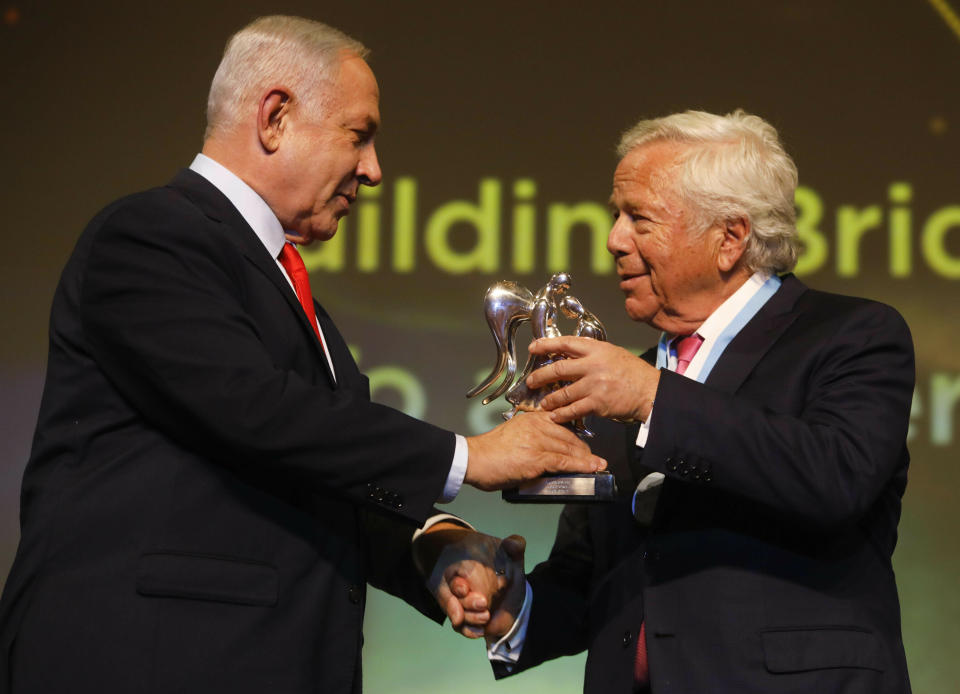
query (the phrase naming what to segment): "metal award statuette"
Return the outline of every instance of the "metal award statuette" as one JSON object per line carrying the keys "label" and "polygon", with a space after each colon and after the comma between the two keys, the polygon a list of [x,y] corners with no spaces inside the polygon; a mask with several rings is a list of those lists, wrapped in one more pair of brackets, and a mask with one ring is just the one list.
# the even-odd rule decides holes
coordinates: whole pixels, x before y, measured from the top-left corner
{"label": "metal award statuette", "polygon": [[[495,383],[506,370],[506,376],[483,401],[484,406],[505,393],[506,399],[514,407],[501,415],[507,421],[518,413],[537,410],[542,397],[563,386],[557,383],[543,389],[531,390],[525,385],[526,378],[533,371],[563,357],[558,355],[529,356],[521,374],[516,378],[517,369],[515,335],[521,323],[530,322],[534,338],[562,336],[557,321],[560,314],[577,321],[575,335],[600,340],[607,339],[603,324],[575,298],[567,293],[572,283],[569,273],[561,272],[553,275],[545,286],[535,295],[523,286],[511,281],[499,281],[489,287],[484,299],[484,313],[497,347],[497,362],[489,376],[466,394],[468,398],[476,397]],[[597,473],[582,473],[549,475],[523,483],[519,487],[502,491],[506,501],[522,503],[559,503],[608,501],[616,498],[615,476],[604,470]],[[581,418],[567,425],[582,439],[592,438],[594,434],[586,428]]]}

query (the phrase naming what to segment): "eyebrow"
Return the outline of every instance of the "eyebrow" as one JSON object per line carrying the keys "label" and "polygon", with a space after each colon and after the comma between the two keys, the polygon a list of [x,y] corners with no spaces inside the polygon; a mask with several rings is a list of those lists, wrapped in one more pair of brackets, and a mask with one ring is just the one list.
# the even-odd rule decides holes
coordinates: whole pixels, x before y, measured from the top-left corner
{"label": "eyebrow", "polygon": [[341,127],[352,132],[361,133],[368,137],[372,137],[380,131],[380,123],[371,117],[366,117],[353,119],[348,117],[342,123]]}

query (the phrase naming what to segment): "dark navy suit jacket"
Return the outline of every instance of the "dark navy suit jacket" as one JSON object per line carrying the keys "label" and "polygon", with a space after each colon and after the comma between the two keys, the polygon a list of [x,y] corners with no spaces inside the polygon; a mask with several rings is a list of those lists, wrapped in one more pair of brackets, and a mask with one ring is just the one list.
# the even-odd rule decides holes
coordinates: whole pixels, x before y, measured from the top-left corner
{"label": "dark navy suit jacket", "polygon": [[443,617],[414,570],[409,549],[413,528],[429,516],[447,478],[455,435],[369,401],[369,388],[332,321],[319,304],[316,311],[338,372],[334,383],[315,334],[278,266],[230,202],[202,176],[184,170],[169,185],[123,199],[100,213],[84,232],[63,273],[53,304],[48,372],[33,449],[23,482],[20,547],[0,604],[0,691],[29,692],[359,692],[361,628],[367,581],[403,597],[437,620]]}
{"label": "dark navy suit jacket", "polygon": [[[913,350],[909,331],[898,313],[883,304],[810,290],[788,275],[778,291],[728,346],[703,385],[668,371],[662,373],[646,448],[635,447],[637,428],[599,420],[597,450],[607,458],[624,494],[615,504],[565,507],[551,556],[529,575],[534,597],[528,635],[515,673],[557,656],[589,649],[584,689],[591,693],[632,692],[637,633],[644,619],[653,694],[903,693],[909,691],[897,594],[891,562],[909,458],[905,444],[914,379]],[[638,480],[652,470],[667,475],[649,528],[637,525],[629,501]],[[508,673],[496,664],[498,677]]]}

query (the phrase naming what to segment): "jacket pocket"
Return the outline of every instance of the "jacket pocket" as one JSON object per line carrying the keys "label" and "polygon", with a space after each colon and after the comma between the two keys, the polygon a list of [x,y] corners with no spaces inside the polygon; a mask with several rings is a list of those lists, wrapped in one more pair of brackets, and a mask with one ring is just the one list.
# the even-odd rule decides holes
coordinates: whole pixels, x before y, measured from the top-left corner
{"label": "jacket pocket", "polygon": [[213,601],[255,606],[273,606],[277,604],[279,591],[279,574],[274,566],[260,562],[236,558],[169,552],[142,554],[137,565],[136,590],[140,595],[156,597],[171,597]]}
{"label": "jacket pocket", "polygon": [[768,630],[760,633],[767,671],[774,673],[790,673],[833,668],[858,668],[885,671],[880,641],[873,632],[855,627],[839,626],[824,626],[789,629]]}

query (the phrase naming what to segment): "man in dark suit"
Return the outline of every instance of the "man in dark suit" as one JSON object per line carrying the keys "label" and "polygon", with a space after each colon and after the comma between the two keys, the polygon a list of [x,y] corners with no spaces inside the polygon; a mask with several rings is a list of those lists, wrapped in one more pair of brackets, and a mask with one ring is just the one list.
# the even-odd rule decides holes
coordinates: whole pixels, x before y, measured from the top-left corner
{"label": "man in dark suit", "polygon": [[536,341],[531,352],[569,356],[530,375],[528,386],[567,382],[542,402],[559,423],[592,413],[601,432],[594,450],[606,455],[625,495],[610,506],[566,506],[550,558],[531,572],[526,593],[514,584],[502,610],[521,618],[488,632],[497,676],[514,674],[549,659],[588,649],[585,692],[722,693],[836,692],[872,694],[909,692],[896,589],[891,561],[909,461],[905,443],[914,378],[913,350],[908,329],[894,309],[874,302],[812,291],[790,274],[798,253],[793,201],[797,172],[770,124],[740,111],[725,116],[688,112],[641,123],[623,136],[611,200],[616,219],[609,238],[629,316],[662,330],[659,346],[639,358],[612,344],[569,337]]}
{"label": "man in dark suit", "polygon": [[[23,485],[20,547],[0,605],[0,692],[359,692],[361,629],[367,582],[394,593],[439,622],[445,616],[414,567],[414,529],[437,516],[432,504],[455,496],[462,482],[492,490],[550,469],[592,470],[602,463],[570,433],[544,416],[522,417],[484,435],[465,439],[369,401],[369,388],[330,317],[310,297],[302,262],[289,240],[304,243],[329,239],[362,185],[376,185],[381,177],[373,141],[379,121],[377,85],[360,44],[323,24],[289,17],[260,18],[231,39],[211,88],[203,153],[168,185],[123,199],[98,214],[81,237],[63,273],[53,304],[48,372],[34,444]],[[485,594],[461,606],[442,583],[436,596],[457,626],[485,620]],[[457,527],[441,516],[424,537]]]}

